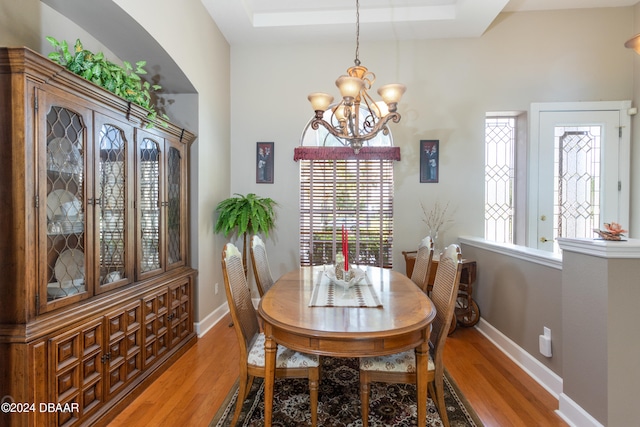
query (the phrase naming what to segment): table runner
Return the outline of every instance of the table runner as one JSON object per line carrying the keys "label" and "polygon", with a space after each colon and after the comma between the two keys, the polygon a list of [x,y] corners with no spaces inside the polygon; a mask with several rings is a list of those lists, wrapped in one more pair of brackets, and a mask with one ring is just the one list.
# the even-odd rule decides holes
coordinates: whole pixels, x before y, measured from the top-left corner
{"label": "table runner", "polygon": [[309,305],[311,307],[381,307],[382,305],[373,287],[370,282],[369,278],[365,273],[364,280],[367,283],[360,283],[346,289],[336,284],[320,270],[317,276]]}

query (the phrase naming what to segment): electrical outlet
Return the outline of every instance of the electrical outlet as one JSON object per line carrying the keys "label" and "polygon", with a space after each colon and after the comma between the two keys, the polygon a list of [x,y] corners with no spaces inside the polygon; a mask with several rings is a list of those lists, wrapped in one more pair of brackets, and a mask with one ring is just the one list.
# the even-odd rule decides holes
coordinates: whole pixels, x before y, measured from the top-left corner
{"label": "electrical outlet", "polygon": [[217,283],[215,283],[214,288],[214,293],[217,295],[219,291],[219,284]]}
{"label": "electrical outlet", "polygon": [[539,335],[539,350],[542,355],[548,357],[552,357],[551,340],[551,332],[549,328],[545,327],[543,329],[543,335]]}

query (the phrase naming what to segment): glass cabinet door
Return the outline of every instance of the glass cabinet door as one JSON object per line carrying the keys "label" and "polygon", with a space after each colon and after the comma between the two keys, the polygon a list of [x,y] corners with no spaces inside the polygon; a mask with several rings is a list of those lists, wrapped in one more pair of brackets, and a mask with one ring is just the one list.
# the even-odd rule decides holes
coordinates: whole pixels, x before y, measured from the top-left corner
{"label": "glass cabinet door", "polygon": [[186,194],[186,176],[187,166],[183,150],[183,144],[168,138],[160,137],[150,132],[136,131],[137,201],[138,228],[137,235],[137,278],[142,279],[175,268],[186,265],[186,246],[185,242],[187,211],[185,200]]}
{"label": "glass cabinet door", "polygon": [[168,149],[167,162],[167,228],[167,263],[169,267],[175,265],[182,265],[184,256],[182,244],[183,240],[183,231],[184,217],[185,213],[182,201],[183,197],[183,163],[181,152],[178,148],[170,145]]}
{"label": "glass cabinet door", "polygon": [[86,259],[85,255],[87,244],[85,223],[86,219],[85,212],[86,207],[85,194],[86,174],[84,161],[86,148],[86,129],[85,120],[80,113],[60,106],[50,105],[46,114],[46,282],[46,303],[40,295],[41,305],[78,295],[87,294]]}
{"label": "glass cabinet door", "polygon": [[163,269],[161,249],[161,204],[162,200],[161,173],[161,146],[158,139],[144,136],[138,141],[137,150],[138,193],[137,197],[138,225],[138,277],[142,278],[150,275],[154,272]]}
{"label": "glass cabinet door", "polygon": [[132,240],[128,231],[131,227],[128,205],[130,198],[127,180],[129,157],[128,146],[133,137],[131,128],[119,123],[114,123],[110,120],[97,115],[96,119],[97,139],[97,152],[95,157],[97,161],[95,183],[95,202],[97,215],[98,237],[98,288],[95,292],[101,292],[132,282],[131,262],[132,258],[131,249]]}

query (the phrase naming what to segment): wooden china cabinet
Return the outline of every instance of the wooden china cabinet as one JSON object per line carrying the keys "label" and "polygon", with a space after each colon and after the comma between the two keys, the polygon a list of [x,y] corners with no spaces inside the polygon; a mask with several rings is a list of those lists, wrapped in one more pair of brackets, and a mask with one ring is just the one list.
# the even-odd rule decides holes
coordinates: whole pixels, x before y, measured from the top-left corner
{"label": "wooden china cabinet", "polygon": [[141,390],[197,340],[193,328],[194,269],[190,267],[188,248],[189,146],[196,136],[171,124],[148,127],[146,111],[73,74],[27,48],[0,48],[0,187],[0,396],[6,405],[0,413],[0,425],[25,426],[105,424],[110,415],[128,404]]}

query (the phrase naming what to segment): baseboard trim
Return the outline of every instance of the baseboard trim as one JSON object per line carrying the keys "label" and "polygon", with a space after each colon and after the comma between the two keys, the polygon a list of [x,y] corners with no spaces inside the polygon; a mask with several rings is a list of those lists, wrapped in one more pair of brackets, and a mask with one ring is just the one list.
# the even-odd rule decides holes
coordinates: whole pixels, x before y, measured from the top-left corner
{"label": "baseboard trim", "polygon": [[562,392],[563,386],[562,378],[536,359],[497,329],[481,318],[475,328],[480,332],[512,360],[531,377],[550,393],[557,400]]}
{"label": "baseboard trim", "polygon": [[194,329],[199,339],[203,336],[225,316],[229,313],[229,307],[227,301],[225,303],[205,317],[202,321],[194,323]]}
{"label": "baseboard trim", "polygon": [[565,394],[563,392],[563,381],[561,377],[556,374],[536,359],[497,329],[481,318],[479,322],[475,327],[480,332],[524,371],[558,400],[559,408],[555,411],[557,415],[572,427],[605,427],[594,418]]}
{"label": "baseboard trim", "polygon": [[559,398],[559,408],[556,412],[563,420],[572,427],[605,427],[601,423],[594,418],[570,398],[566,394],[562,393]]}

